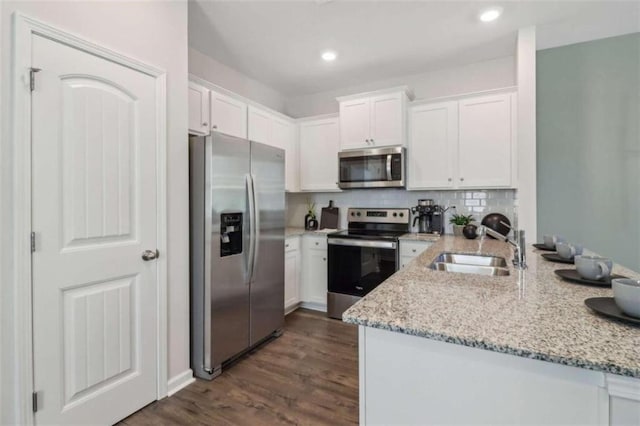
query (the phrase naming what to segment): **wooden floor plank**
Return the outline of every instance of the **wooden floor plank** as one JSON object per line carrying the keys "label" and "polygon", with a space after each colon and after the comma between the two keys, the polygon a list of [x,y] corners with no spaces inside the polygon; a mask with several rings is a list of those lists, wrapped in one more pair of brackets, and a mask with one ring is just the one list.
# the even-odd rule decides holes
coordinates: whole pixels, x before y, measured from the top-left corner
{"label": "wooden floor plank", "polygon": [[224,370],[221,376],[212,381],[199,380],[171,397],[153,403],[123,420],[120,424],[131,426],[166,425],[349,425],[358,423],[358,388],[357,327],[327,318],[324,314],[300,308],[287,316],[283,335],[242,358],[235,364]]}

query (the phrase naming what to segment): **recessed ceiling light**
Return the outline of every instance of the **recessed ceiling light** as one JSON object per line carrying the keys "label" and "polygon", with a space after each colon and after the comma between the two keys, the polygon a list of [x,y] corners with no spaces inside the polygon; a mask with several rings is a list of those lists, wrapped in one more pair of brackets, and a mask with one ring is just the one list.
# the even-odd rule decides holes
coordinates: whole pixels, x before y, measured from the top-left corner
{"label": "recessed ceiling light", "polygon": [[334,61],[337,57],[337,56],[336,52],[330,50],[328,51],[323,52],[321,56],[324,61],[330,62]]}
{"label": "recessed ceiling light", "polygon": [[503,9],[500,7],[496,7],[494,8],[488,9],[480,13],[479,18],[482,22],[491,22],[497,19],[502,13]]}

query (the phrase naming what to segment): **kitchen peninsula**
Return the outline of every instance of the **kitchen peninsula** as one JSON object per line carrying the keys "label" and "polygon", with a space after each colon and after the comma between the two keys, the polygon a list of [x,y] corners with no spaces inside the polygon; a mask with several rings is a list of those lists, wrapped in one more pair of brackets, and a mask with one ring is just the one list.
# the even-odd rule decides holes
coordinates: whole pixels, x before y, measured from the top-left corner
{"label": "kitchen peninsula", "polygon": [[[360,399],[360,424],[613,424],[640,424],[640,328],[601,317],[585,306],[584,300],[591,297],[613,297],[611,289],[563,282],[553,271],[567,266],[546,261],[531,246],[527,250],[528,269],[520,271],[511,266],[512,250],[508,244],[494,240],[468,240],[458,237],[444,236],[427,250],[344,313],[343,321],[359,325]],[[508,263],[510,276],[486,276],[430,270],[429,265],[441,252],[474,253],[504,257]],[[637,273],[616,265],[613,272],[630,277],[640,277]]]}

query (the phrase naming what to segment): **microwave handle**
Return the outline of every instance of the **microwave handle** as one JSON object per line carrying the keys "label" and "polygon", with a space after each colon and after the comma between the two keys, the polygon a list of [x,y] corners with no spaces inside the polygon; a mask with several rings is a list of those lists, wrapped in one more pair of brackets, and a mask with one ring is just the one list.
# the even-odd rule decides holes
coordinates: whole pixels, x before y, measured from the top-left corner
{"label": "microwave handle", "polygon": [[386,171],[387,179],[388,181],[392,181],[392,154],[388,154],[386,160]]}

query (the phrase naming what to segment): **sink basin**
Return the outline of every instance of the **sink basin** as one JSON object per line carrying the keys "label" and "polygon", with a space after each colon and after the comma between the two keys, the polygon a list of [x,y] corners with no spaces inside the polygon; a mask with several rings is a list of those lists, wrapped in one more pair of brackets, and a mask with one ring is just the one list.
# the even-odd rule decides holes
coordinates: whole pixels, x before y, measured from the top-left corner
{"label": "sink basin", "polygon": [[464,254],[445,252],[439,255],[434,261],[434,263],[461,264],[479,266],[502,267],[506,267],[507,265],[506,260],[502,257],[489,256],[485,255]]}
{"label": "sink basin", "polygon": [[442,271],[458,273],[473,274],[489,276],[507,276],[511,274],[508,269],[491,266],[473,265],[458,263],[447,263],[437,261],[431,264],[430,268],[437,271]]}

